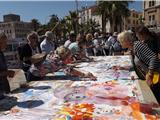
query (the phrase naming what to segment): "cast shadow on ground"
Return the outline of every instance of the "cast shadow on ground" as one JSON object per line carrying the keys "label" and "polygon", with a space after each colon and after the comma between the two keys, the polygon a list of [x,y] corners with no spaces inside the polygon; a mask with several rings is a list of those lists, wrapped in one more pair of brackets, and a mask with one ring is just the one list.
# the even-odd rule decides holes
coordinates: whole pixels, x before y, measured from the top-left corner
{"label": "cast shadow on ground", "polygon": [[0,112],[2,112],[7,111],[16,106],[23,108],[32,108],[37,107],[45,103],[41,100],[30,100],[21,102],[17,102],[17,98],[16,97],[12,97],[8,96],[6,97],[2,100],[0,100]]}
{"label": "cast shadow on ground", "polygon": [[30,89],[38,90],[42,90],[51,89],[51,87],[49,86],[33,86],[35,87],[31,86],[25,86],[27,87],[19,88],[18,88],[12,91],[11,93],[15,93],[13,94],[17,93],[21,93],[25,92]]}

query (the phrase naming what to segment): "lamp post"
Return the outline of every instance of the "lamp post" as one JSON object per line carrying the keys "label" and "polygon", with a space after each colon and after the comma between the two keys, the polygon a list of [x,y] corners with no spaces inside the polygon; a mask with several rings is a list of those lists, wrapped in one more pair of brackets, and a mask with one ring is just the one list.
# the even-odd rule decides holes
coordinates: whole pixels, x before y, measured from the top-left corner
{"label": "lamp post", "polygon": [[76,24],[76,32],[75,30],[76,34],[77,34],[79,30],[78,27],[79,29],[78,24],[78,20],[79,22],[78,18],[79,20],[78,7],[78,0],[75,0],[76,6],[76,12],[77,16],[75,20]]}

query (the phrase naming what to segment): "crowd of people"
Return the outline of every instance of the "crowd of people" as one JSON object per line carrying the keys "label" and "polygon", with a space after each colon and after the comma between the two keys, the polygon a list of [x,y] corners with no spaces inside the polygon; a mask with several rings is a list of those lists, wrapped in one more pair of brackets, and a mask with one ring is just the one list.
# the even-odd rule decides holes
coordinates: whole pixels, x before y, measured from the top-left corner
{"label": "crowd of people", "polygon": [[[60,46],[55,43],[52,31],[47,31],[44,36],[45,36],[43,41],[39,42],[38,38],[38,34],[35,32],[31,32],[27,37],[28,42],[25,45],[18,47],[18,54],[21,66],[25,74],[27,81],[37,80],[41,80],[48,73],[52,73],[61,70],[67,74],[67,75],[79,77],[89,77],[93,80],[96,80],[96,78],[93,74],[89,73],[84,73],[77,70],[72,66],[70,65],[76,62],[85,61],[89,61],[87,62],[94,60],[89,56],[97,56],[120,55],[131,55],[133,66],[139,78],[146,81],[151,88],[157,99],[160,103],[160,93],[159,95],[160,85],[159,81],[160,79],[160,61],[159,57],[160,49],[160,39],[156,33],[152,32],[145,26],[139,26],[136,32],[132,31],[125,31],[121,33],[113,32],[115,33],[101,33],[101,34],[97,32],[93,33],[81,34],[76,35],[74,32],[71,32],[64,44]],[[5,93],[9,93],[9,87],[7,79],[7,76],[13,77],[15,72],[7,70],[6,62],[2,51],[6,46],[7,38],[3,32],[0,35],[0,99],[2,99]]]}

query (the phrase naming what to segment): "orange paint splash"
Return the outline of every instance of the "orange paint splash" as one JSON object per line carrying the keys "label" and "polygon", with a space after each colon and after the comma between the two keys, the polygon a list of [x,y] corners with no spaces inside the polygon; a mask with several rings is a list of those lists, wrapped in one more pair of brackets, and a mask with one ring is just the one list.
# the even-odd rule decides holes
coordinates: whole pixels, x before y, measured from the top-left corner
{"label": "orange paint splash", "polygon": [[68,114],[66,115],[70,115],[72,118],[72,120],[92,120],[94,108],[94,105],[93,104],[89,104],[85,103],[87,104],[77,104],[63,107],[62,112]]}

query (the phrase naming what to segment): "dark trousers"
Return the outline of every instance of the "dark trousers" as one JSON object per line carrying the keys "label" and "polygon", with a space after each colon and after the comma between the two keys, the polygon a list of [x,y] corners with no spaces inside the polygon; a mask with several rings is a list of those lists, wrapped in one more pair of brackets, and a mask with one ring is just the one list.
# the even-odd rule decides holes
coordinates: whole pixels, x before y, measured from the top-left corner
{"label": "dark trousers", "polygon": [[28,83],[30,81],[35,81],[42,80],[42,78],[37,76],[35,76],[30,72],[28,70],[27,75],[27,79]]}
{"label": "dark trousers", "polygon": [[153,84],[155,85],[151,86],[151,89],[157,100],[160,105],[160,83],[156,83],[158,84]]}
{"label": "dark trousers", "polygon": [[8,81],[7,78],[0,78],[0,96],[2,96],[5,92],[7,95],[10,91],[10,86]]}

